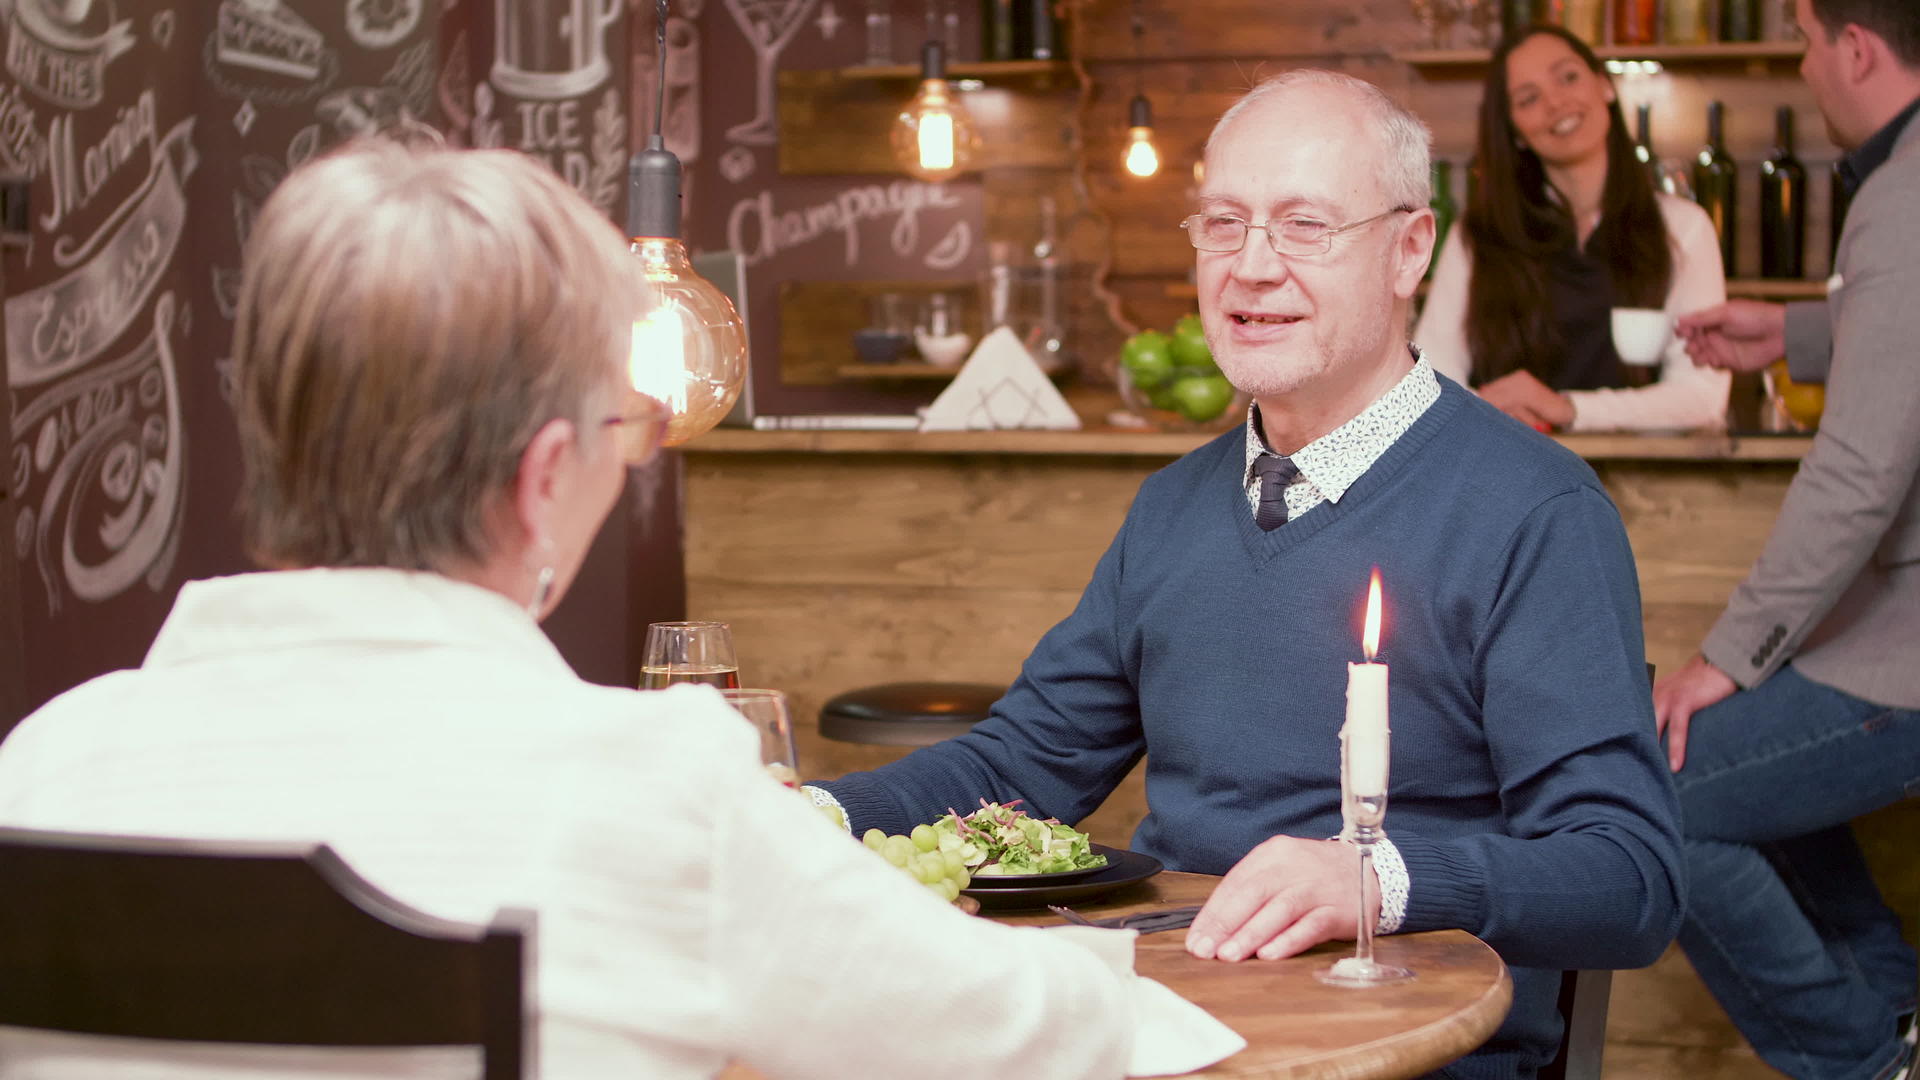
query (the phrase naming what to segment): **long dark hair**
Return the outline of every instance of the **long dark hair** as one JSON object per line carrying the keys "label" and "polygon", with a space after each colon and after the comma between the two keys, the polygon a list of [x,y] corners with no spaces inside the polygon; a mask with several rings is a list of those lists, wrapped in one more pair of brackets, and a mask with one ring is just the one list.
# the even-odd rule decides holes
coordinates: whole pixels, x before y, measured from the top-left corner
{"label": "long dark hair", "polygon": [[[1564,346],[1551,313],[1549,261],[1577,241],[1576,223],[1566,206],[1550,197],[1544,165],[1533,150],[1521,148],[1512,121],[1506,69],[1508,56],[1520,43],[1544,33],[1559,37],[1598,76],[1606,78],[1600,61],[1582,40],[1558,26],[1534,25],[1503,41],[1494,54],[1485,81],[1477,138],[1478,173],[1463,221],[1469,241],[1472,272],[1466,315],[1466,336],[1472,360],[1473,380],[1477,385],[1515,370],[1528,370],[1551,386]],[[1637,161],[1618,98],[1607,107],[1611,121],[1606,146],[1608,163],[1600,224],[1586,249],[1606,262],[1616,306],[1663,307],[1673,273],[1673,257],[1651,179]]]}

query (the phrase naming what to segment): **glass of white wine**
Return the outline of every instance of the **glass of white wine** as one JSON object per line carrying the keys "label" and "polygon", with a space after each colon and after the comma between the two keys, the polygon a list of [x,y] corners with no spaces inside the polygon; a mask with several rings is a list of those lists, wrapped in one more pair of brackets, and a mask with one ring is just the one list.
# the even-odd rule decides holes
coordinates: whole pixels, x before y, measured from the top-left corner
{"label": "glass of white wine", "polygon": [[762,762],[772,777],[789,788],[798,788],[797,753],[787,696],[779,690],[748,688],[730,688],[720,691],[725,700],[754,727],[759,736]]}
{"label": "glass of white wine", "polygon": [[740,686],[734,647],[728,623],[714,621],[673,621],[650,623],[645,641],[640,689],[655,690],[682,683],[691,683],[729,689]]}

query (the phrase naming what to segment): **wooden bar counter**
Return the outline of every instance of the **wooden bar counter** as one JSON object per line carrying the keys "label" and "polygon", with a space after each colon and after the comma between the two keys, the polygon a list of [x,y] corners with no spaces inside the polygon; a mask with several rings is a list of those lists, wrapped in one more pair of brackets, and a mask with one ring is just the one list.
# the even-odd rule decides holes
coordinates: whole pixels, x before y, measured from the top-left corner
{"label": "wooden bar counter", "polygon": [[[817,712],[826,699],[847,689],[893,681],[947,680],[1008,684],[1038,637],[1071,610],[1144,478],[1210,436],[1091,428],[1076,432],[712,431],[684,449],[688,617],[731,622],[745,684],[778,687],[791,693],[805,774],[825,777],[894,760],[902,750],[827,741],[817,735]],[[1649,660],[1671,671],[1690,656],[1760,551],[1809,437],[1652,436],[1562,436],[1559,441],[1591,462],[1621,511],[1638,561]],[[1608,1076],[1773,1076],[1752,1056],[1675,949],[1654,968],[1619,976],[1609,1028]],[[1862,838],[1901,910],[1913,911],[1920,896],[1920,869],[1903,857],[1920,818],[1912,802],[1866,820]],[[1082,826],[1103,842],[1123,845],[1145,809],[1139,770]]]}

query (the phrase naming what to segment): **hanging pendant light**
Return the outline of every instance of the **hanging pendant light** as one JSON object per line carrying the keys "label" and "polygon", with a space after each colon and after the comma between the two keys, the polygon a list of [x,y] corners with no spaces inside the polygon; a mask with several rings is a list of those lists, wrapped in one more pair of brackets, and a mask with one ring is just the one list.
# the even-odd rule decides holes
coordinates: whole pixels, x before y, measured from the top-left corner
{"label": "hanging pendant light", "polygon": [[1140,0],[1133,0],[1132,30],[1134,49],[1136,93],[1130,102],[1127,141],[1123,159],[1124,168],[1135,177],[1147,178],[1156,174],[1160,164],[1160,156],[1153,142],[1153,126],[1151,106],[1142,86],[1144,24],[1140,12]]}
{"label": "hanging pendant light", "polygon": [[643,280],[636,301],[629,366],[632,391],[663,403],[671,414],[662,443],[669,446],[682,444],[714,427],[729,412],[745,381],[747,346],[744,326],[728,296],[693,270],[681,234],[681,162],[664,147],[661,125],[665,88],[667,0],[657,0],[656,53],[657,75],[654,128],[646,146],[630,158],[628,231],[631,254],[640,262]]}
{"label": "hanging pendant light", "polygon": [[945,52],[938,40],[928,40],[923,47],[922,79],[918,93],[895,119],[891,133],[891,147],[897,163],[911,176],[931,182],[942,182],[968,169],[978,142],[972,120],[945,77]]}

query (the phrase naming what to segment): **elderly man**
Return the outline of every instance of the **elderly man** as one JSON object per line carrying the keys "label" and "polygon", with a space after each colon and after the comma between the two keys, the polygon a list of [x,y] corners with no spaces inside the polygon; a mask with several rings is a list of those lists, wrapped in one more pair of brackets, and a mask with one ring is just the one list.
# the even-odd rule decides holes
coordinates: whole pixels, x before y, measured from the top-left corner
{"label": "elderly man", "polygon": [[979,798],[1024,799],[1039,813],[1073,821],[1088,814],[1144,755],[1149,812],[1131,844],[1178,869],[1226,875],[1188,934],[1190,952],[1227,961],[1280,957],[1354,932],[1361,896],[1352,849],[1324,839],[1341,831],[1338,737],[1348,661],[1359,659],[1359,615],[1370,570],[1383,573],[1393,721],[1391,850],[1366,898],[1382,931],[1464,928],[1486,939],[1514,966],[1515,1002],[1507,1022],[1480,1052],[1449,1069],[1454,1076],[1525,1077],[1551,1058],[1560,1028],[1553,1001],[1560,968],[1645,965],[1669,943],[1680,914],[1679,851],[1672,791],[1654,738],[1633,562],[1617,511],[1585,464],[1433,372],[1404,338],[1408,309],[1433,247],[1426,128],[1368,84],[1330,72],[1294,71],[1256,87],[1222,117],[1209,143],[1198,212],[1183,223],[1197,253],[1202,318],[1221,369],[1255,400],[1246,423],[1148,478],[1075,611],[1042,639],[992,716],[967,735],[824,786],[856,826],[898,830]]}
{"label": "elderly man", "polygon": [[1920,227],[1912,213],[1920,181],[1920,9],[1914,0],[1799,0],[1796,16],[1807,46],[1801,69],[1835,142],[1846,148],[1841,181],[1857,188],[1838,246],[1835,275],[1826,300],[1787,307],[1741,301],[1682,320],[1691,353],[1702,363],[1754,372],[1784,354],[1795,381],[1826,383],[1826,406],[1819,432],[1792,483],[1764,550],[1691,663],[1660,682],[1655,699],[1683,809],[1693,901],[1679,940],[1703,979],[1765,1062],[1794,1077],[1909,1080],[1915,1072],[1916,959],[1861,856],[1848,821],[1920,791],[1920,482],[1920,310],[1913,301],[1920,274]]}

